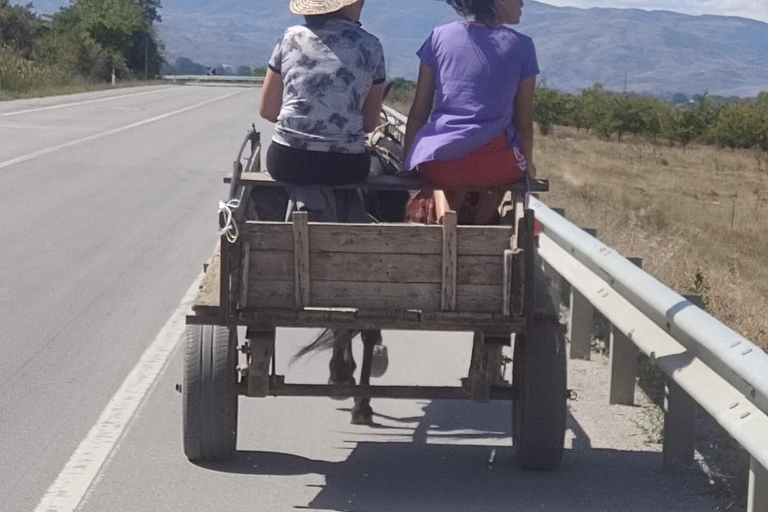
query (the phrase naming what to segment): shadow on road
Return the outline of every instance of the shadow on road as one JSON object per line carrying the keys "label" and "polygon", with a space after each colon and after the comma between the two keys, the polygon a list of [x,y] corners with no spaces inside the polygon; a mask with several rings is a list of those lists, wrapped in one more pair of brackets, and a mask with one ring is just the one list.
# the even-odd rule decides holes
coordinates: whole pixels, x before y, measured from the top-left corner
{"label": "shadow on road", "polygon": [[[575,437],[573,448],[567,451],[564,466],[556,473],[540,473],[521,471],[514,466],[514,454],[511,446],[498,446],[498,438],[507,438],[510,425],[510,405],[501,403],[485,405],[451,401],[434,401],[425,406],[423,416],[419,418],[383,418],[390,422],[410,423],[419,420],[412,442],[402,442],[402,435],[395,441],[389,429],[370,429],[373,441],[350,443],[351,452],[343,462],[320,461],[283,453],[244,451],[226,465],[208,466],[212,470],[269,477],[312,474],[324,475],[326,481],[311,503],[296,503],[293,508],[340,511],[379,512],[540,511],[701,511],[709,510],[705,486],[700,476],[695,473],[673,475],[661,473],[661,454],[592,448],[590,440],[573,417],[569,417],[569,428]],[[454,443],[469,440],[472,444],[437,444],[447,439]]]}

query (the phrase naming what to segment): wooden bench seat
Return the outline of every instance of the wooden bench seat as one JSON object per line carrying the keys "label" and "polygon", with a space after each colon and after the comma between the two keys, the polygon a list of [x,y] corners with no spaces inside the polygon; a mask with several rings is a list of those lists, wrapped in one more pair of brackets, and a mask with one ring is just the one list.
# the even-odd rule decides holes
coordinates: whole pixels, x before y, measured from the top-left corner
{"label": "wooden bench seat", "polygon": [[[333,187],[339,189],[355,189],[359,188],[367,190],[422,190],[437,189],[438,187],[420,178],[404,178],[393,176],[370,176],[365,183],[339,186]],[[268,172],[243,172],[240,181],[243,186],[264,187],[272,187],[285,186],[284,183],[274,180]],[[549,180],[531,180],[531,192],[537,193],[549,191]],[[497,187],[493,190],[503,189],[508,191],[521,193],[525,192],[525,183],[513,183],[501,187]],[[488,191],[492,189],[484,188],[464,188],[455,190],[478,191]],[[231,183],[232,174],[227,174],[224,179],[224,183]]]}

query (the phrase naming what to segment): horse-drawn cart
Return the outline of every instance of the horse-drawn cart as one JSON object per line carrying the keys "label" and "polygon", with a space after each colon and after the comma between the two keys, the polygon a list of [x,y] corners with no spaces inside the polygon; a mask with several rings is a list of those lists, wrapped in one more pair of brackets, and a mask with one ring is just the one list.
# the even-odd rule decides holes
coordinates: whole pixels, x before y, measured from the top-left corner
{"label": "horse-drawn cart", "polygon": [[[305,212],[294,212],[290,223],[255,220],[249,199],[253,190],[283,186],[260,169],[261,143],[254,129],[243,144],[230,180],[230,202],[223,206],[220,221],[224,232],[208,265],[188,323],[184,372],[184,450],[190,461],[224,460],[232,455],[236,446],[238,397],[307,396],[373,398],[501,400],[514,401],[512,429],[518,464],[527,469],[550,470],[559,466],[563,452],[566,411],[566,358],[563,334],[536,253],[533,212],[525,209],[526,193],[547,191],[548,184],[542,180],[508,187],[509,194],[500,226],[458,226],[455,213],[449,212],[442,225],[310,222]],[[287,383],[275,370],[275,330],[279,327],[306,327],[370,332],[384,329],[475,332],[469,374],[457,387],[372,386],[370,380],[373,352],[366,343],[360,384],[297,385]],[[425,183],[383,175],[357,187],[367,190],[418,190]],[[512,382],[503,381],[503,347],[514,343]],[[238,327],[246,327],[245,340],[238,340]],[[247,363],[239,364],[239,352],[245,353]]]}

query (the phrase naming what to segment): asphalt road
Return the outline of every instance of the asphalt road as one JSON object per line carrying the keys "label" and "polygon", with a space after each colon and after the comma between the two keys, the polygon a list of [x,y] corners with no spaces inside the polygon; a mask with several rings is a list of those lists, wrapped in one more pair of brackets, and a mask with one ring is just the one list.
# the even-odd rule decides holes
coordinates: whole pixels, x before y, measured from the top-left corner
{"label": "asphalt road", "polygon": [[[258,89],[233,87],[165,86],[0,104],[0,511],[276,511],[300,509],[344,511],[601,511],[712,510],[704,482],[693,474],[661,474],[659,450],[625,438],[641,434],[635,431],[611,440],[604,427],[614,416],[606,406],[572,410],[565,465],[554,474],[524,473],[513,468],[509,404],[478,405],[443,401],[374,401],[377,427],[350,426],[347,401],[293,398],[241,400],[239,453],[232,463],[203,467],[187,462],[181,447],[181,398],[174,386],[181,381],[180,320],[186,309],[182,302],[216,243],[216,203],[227,191],[221,182],[250,123],[255,121],[268,141],[270,128],[257,119]],[[467,371],[470,341],[466,334],[384,333],[391,357],[390,371],[379,383],[453,385]],[[287,360],[312,332],[281,330],[278,337],[279,370],[292,382],[325,382],[328,358],[321,356],[288,368]],[[583,383],[585,395],[601,368],[581,366]]]}

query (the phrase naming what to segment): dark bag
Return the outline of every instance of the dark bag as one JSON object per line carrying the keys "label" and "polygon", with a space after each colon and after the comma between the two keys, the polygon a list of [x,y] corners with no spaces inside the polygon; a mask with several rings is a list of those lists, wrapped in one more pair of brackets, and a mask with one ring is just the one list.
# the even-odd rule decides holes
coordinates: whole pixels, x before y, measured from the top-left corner
{"label": "dark bag", "polygon": [[[404,155],[404,147],[388,133],[385,125],[374,131],[368,138],[368,149],[371,154],[371,161],[370,176],[394,176],[402,170]],[[365,192],[366,209],[370,215],[380,222],[403,222],[405,218],[405,206],[409,199],[409,193],[405,191],[381,191],[375,190]]]}

